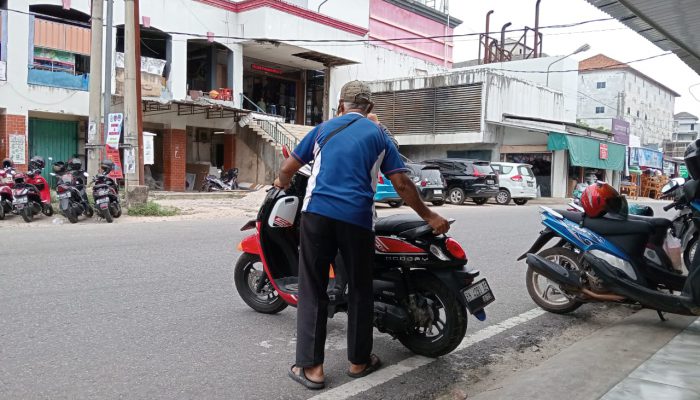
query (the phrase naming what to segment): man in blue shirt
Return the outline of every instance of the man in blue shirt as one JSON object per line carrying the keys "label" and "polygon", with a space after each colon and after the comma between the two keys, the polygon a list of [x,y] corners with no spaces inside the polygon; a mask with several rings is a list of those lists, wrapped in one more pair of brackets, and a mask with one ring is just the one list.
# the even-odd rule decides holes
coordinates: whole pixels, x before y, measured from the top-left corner
{"label": "man in blue shirt", "polygon": [[299,278],[299,297],[297,313],[297,332],[296,363],[289,371],[290,377],[310,389],[320,389],[325,386],[323,368],[327,321],[329,266],[339,252],[345,266],[348,284],[348,358],[351,364],[348,373],[352,377],[362,377],[378,369],[381,363],[378,357],[372,353],[373,305],[372,274],[374,255],[374,196],[379,171],[389,178],[399,195],[439,234],[449,231],[449,223],[424,205],[413,183],[406,174],[407,170],[394,144],[378,125],[366,118],[373,106],[369,85],[359,81],[351,81],[341,88],[340,116],[317,126],[305,137],[281,167],[275,186],[287,189],[295,172],[309,162],[314,161],[303,207],[301,230]]}

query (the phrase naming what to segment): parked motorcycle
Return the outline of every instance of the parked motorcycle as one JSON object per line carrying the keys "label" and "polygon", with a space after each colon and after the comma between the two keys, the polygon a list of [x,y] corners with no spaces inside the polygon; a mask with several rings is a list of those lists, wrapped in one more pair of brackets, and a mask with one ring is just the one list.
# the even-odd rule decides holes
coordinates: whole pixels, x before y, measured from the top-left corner
{"label": "parked motorcycle", "polygon": [[[691,261],[688,277],[657,267],[644,256],[644,250],[653,236],[669,229],[672,222],[663,218],[631,219],[609,216],[598,218],[584,217],[577,220],[572,215],[543,208],[543,224],[547,227],[526,255],[528,268],[527,277],[528,291],[535,302],[548,312],[563,313],[573,311],[586,301],[606,301],[632,303],[657,310],[663,319],[661,311],[685,315],[700,315],[700,257],[695,256]],[[682,192],[665,210],[687,206],[692,209],[694,225],[700,224],[700,182],[695,179],[700,177],[700,140],[690,144],[686,151],[685,162],[693,179],[681,186]],[[534,255],[548,241],[547,236],[560,238],[557,246]]]}
{"label": "parked motorcycle", "polygon": [[[468,312],[481,320],[485,319],[484,307],[495,300],[486,279],[475,281],[480,272],[466,269],[467,258],[462,246],[448,235],[433,235],[431,226],[416,216],[401,214],[379,219],[375,225],[374,308],[374,324],[380,332],[389,333],[414,353],[431,357],[441,356],[455,350],[466,333]],[[253,309],[262,313],[273,314],[281,311],[288,305],[296,306],[298,299],[299,224],[302,204],[310,171],[306,165],[304,172],[296,173],[287,192],[274,188],[269,191],[255,220],[245,225],[241,230],[256,229],[255,233],[244,239],[237,247],[243,252],[234,266],[234,282],[239,295]],[[337,290],[332,273],[329,288],[330,307],[329,315],[348,310],[345,290]]]}
{"label": "parked motorcycle", "polygon": [[93,189],[94,206],[97,211],[99,216],[106,220],[108,223],[112,223],[114,218],[119,218],[122,213],[119,197],[119,188],[117,184],[112,178],[107,175],[114,169],[114,164],[111,160],[107,159],[100,163],[100,171],[93,179],[94,184]]}
{"label": "parked motorcycle", "polygon": [[93,217],[94,212],[88,201],[85,189],[85,180],[89,175],[85,172],[80,170],[73,161],[69,162],[72,170],[68,170],[66,163],[60,162],[53,163],[53,173],[50,175],[58,177],[56,189],[58,199],[60,212],[72,223],[77,223],[79,215],[84,215],[89,218]]}
{"label": "parked motorcycle", "polygon": [[34,215],[41,213],[44,209],[40,191],[34,184],[28,183],[29,177],[25,174],[20,172],[14,175],[13,200],[13,206],[12,213],[19,215],[21,215],[25,222],[29,223],[33,221]]}
{"label": "parked motorcycle", "polygon": [[41,174],[41,172],[45,165],[44,159],[38,155],[29,160],[26,182],[29,184],[36,186],[40,193],[43,214],[48,217],[52,216],[54,212],[51,202],[50,188],[48,182]]}
{"label": "parked motorcycle", "polygon": [[228,169],[224,174],[221,170],[217,171],[221,174],[218,178],[214,175],[209,175],[205,178],[200,191],[208,192],[217,191],[235,190],[239,188],[237,180],[239,171],[238,168]]}
{"label": "parked motorcycle", "polygon": [[[677,215],[673,220],[672,227],[672,234],[681,241],[682,255],[683,264],[689,269],[693,258],[698,246],[698,233],[692,221],[693,215],[693,210],[687,202],[676,203],[674,207],[679,211]],[[674,202],[684,194],[682,188],[686,181],[684,178],[674,178],[662,189],[662,193],[664,193],[664,197],[674,198]]]}
{"label": "parked motorcycle", "polygon": [[12,212],[13,208],[13,192],[15,171],[10,160],[4,160],[2,168],[0,168],[0,220],[4,219],[6,214]]}

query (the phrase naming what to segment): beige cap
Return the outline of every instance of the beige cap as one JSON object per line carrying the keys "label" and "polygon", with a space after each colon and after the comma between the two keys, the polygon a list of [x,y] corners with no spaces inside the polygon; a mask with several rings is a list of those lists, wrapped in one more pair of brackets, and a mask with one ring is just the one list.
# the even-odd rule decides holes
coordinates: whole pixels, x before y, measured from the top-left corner
{"label": "beige cap", "polygon": [[372,104],[371,95],[371,90],[369,86],[365,83],[359,80],[355,80],[347,83],[343,86],[340,92],[340,99],[345,102],[353,103],[358,104]]}

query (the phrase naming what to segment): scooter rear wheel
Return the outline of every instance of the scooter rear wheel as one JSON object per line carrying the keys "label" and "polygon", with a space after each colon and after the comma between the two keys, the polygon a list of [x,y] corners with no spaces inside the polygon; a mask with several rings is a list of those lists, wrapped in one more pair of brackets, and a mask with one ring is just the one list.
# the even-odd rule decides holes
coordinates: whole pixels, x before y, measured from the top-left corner
{"label": "scooter rear wheel", "polygon": [[33,215],[32,204],[30,203],[22,210],[21,214],[23,219],[26,223],[31,223],[33,220]]}
{"label": "scooter rear wheel", "polygon": [[255,311],[266,314],[274,314],[278,313],[286,308],[287,304],[274,289],[270,282],[266,283],[261,292],[256,292],[256,287],[260,279],[268,279],[263,269],[260,256],[248,253],[243,253],[239,258],[235,264],[233,277],[235,286],[243,301]]}
{"label": "scooter rear wheel", "polygon": [[0,220],[4,220],[5,216],[5,212],[3,204],[2,205],[0,201]]}
{"label": "scooter rear wheel", "polygon": [[55,213],[51,204],[48,204],[42,207],[42,212],[45,216],[50,217]]}
{"label": "scooter rear wheel", "polygon": [[[556,283],[537,273],[529,265],[526,274],[526,284],[528,292],[533,301],[543,309],[551,313],[564,314],[572,312],[580,307],[584,303],[565,294]],[[581,255],[563,247],[552,247],[541,252],[537,255],[571,270],[581,270]]]}
{"label": "scooter rear wheel", "polygon": [[415,274],[411,276],[413,288],[418,295],[418,309],[414,313],[413,320],[419,316],[432,315],[429,327],[420,326],[414,321],[414,325],[408,332],[397,335],[398,340],[406,347],[414,353],[428,357],[440,357],[453,351],[462,341],[467,329],[467,315],[464,308],[455,296],[445,284],[430,274]]}

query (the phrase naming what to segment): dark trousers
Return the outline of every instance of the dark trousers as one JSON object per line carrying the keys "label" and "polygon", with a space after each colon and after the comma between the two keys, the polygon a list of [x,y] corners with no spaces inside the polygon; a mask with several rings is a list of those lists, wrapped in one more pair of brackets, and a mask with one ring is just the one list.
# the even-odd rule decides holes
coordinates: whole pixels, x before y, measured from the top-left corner
{"label": "dark trousers", "polygon": [[312,367],[323,363],[329,300],[327,293],[329,278],[329,268],[338,253],[343,261],[349,291],[348,308],[348,358],[351,363],[358,364],[369,363],[373,342],[373,301],[372,274],[374,255],[374,233],[362,227],[311,213],[303,213],[301,221],[301,232],[299,278],[299,295],[297,317],[296,365],[302,367]]}

